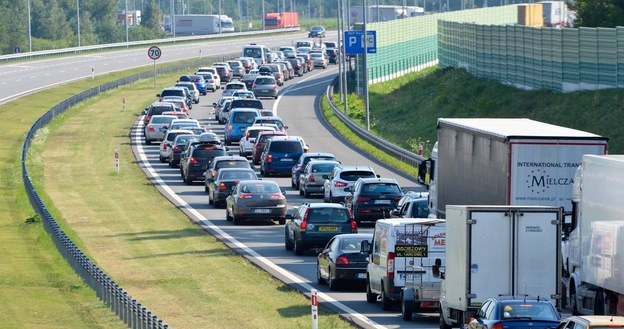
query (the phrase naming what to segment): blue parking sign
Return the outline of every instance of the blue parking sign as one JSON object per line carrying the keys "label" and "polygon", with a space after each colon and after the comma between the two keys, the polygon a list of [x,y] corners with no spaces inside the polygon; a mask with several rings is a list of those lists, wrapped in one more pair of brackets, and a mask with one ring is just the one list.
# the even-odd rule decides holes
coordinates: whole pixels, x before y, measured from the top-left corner
{"label": "blue parking sign", "polygon": [[[347,55],[351,55],[364,54],[364,31],[344,31],[344,40],[345,52]],[[366,32],[367,38],[367,54],[376,53],[376,31],[372,30]]]}

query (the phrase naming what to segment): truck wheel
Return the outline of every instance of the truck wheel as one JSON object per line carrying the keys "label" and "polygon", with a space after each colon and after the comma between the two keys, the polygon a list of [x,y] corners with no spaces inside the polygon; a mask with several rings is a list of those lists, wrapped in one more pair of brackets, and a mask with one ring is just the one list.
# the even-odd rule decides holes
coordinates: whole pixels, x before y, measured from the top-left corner
{"label": "truck wheel", "polygon": [[440,329],[452,329],[452,326],[448,325],[444,320],[442,313],[442,311],[440,311],[439,324]]}
{"label": "truck wheel", "polygon": [[578,309],[576,293],[573,280],[571,280],[569,284],[570,288],[570,308],[572,315],[578,315],[580,314]]}
{"label": "truck wheel", "polygon": [[392,299],[391,299],[386,296],[385,289],[383,288],[383,284],[382,282],[382,287],[380,297],[381,295],[381,306],[382,310],[387,311],[388,311],[392,310],[393,304],[393,303]]}
{"label": "truck wheel", "polygon": [[377,301],[377,294],[372,293],[372,292],[370,288],[370,283],[367,279],[366,290],[366,299],[367,303],[376,303]]}
{"label": "truck wheel", "polygon": [[412,320],[413,314],[415,310],[415,308],[414,301],[407,301],[403,300],[402,303],[402,316],[403,320],[408,321]]}
{"label": "truck wheel", "polygon": [[604,294],[602,290],[601,289],[596,292],[596,293],[594,309],[594,314],[597,315],[605,315]]}

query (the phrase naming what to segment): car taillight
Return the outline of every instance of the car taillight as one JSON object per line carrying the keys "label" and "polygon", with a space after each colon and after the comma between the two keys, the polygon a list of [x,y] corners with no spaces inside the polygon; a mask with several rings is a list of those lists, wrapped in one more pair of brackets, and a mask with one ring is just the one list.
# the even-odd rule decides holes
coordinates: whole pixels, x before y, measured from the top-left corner
{"label": "car taillight", "polygon": [[270,195],[270,199],[277,200],[282,199],[285,197],[280,193],[274,193]]}
{"label": "car taillight", "polygon": [[272,157],[273,158],[272,154],[267,154],[266,159],[267,162],[271,162],[273,161]]}
{"label": "car taillight", "polygon": [[155,132],[155,129],[153,125],[149,125],[148,127],[148,131],[153,132]]}
{"label": "car taillight", "polygon": [[395,203],[396,202],[401,201],[399,200],[403,197],[400,196],[398,196],[394,198]]}
{"label": "car taillight", "polygon": [[348,186],[348,183],[339,181],[335,181],[334,184],[335,187],[344,187]]}
{"label": "car taillight", "polygon": [[394,278],[394,264],[395,256],[394,252],[388,252],[387,257],[387,278],[392,279],[390,278]]}
{"label": "car taillight", "polygon": [[337,257],[335,261],[335,264],[338,265],[347,265],[349,264],[349,260],[348,259],[345,255],[340,255],[342,256]]}
{"label": "car taillight", "polygon": [[175,152],[179,152],[181,149],[179,145],[175,145],[177,146],[173,147],[173,151]]}
{"label": "car taillight", "polygon": [[248,199],[253,197],[254,196],[250,193],[243,193],[239,195],[239,199]]}
{"label": "car taillight", "polygon": [[249,137],[251,133],[251,131],[247,131],[246,134],[246,138],[250,138]]}
{"label": "car taillight", "polygon": [[231,124],[229,125],[228,125],[227,129],[228,131],[232,131],[233,127],[233,125]]}
{"label": "car taillight", "polygon": [[194,157],[191,157],[189,160],[189,164],[194,165],[198,164],[197,158],[196,160]]}
{"label": "car taillight", "polygon": [[350,224],[352,233],[356,233],[358,232],[357,227],[357,223],[352,217],[350,220]]}
{"label": "car taillight", "polygon": [[491,328],[494,329],[503,329],[503,326],[501,322],[496,322],[498,323],[494,323]]}
{"label": "car taillight", "polygon": [[256,86],[255,82],[253,85],[252,83],[252,89],[256,87]]}
{"label": "car taillight", "polygon": [[227,186],[223,183],[220,183],[218,189],[221,191],[225,191],[227,190]]}
{"label": "car taillight", "polygon": [[307,226],[308,226],[307,220],[310,210],[309,208],[308,208],[305,213],[300,224],[300,230],[303,231],[307,230]]}
{"label": "car taillight", "polygon": [[297,167],[297,169],[298,172],[303,172],[303,171],[305,168],[305,166],[301,166]]}
{"label": "car taillight", "polygon": [[315,179],[314,174],[310,174],[308,177],[308,182],[315,182]]}
{"label": "car taillight", "polygon": [[356,202],[366,202],[371,200],[371,198],[369,197],[363,196],[359,196],[356,200]]}
{"label": "car taillight", "polygon": [[162,147],[163,150],[165,150],[169,147],[168,142],[163,142]]}

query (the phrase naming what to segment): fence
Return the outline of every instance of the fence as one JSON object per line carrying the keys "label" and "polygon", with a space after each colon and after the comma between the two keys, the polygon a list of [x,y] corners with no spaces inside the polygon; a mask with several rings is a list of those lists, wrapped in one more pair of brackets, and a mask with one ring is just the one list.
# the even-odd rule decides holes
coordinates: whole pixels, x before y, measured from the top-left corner
{"label": "fence", "polygon": [[[26,164],[29,147],[38,130],[50,123],[57,115],[61,114],[71,107],[100,93],[143,79],[152,78],[154,72],[144,72],[97,86],[66,99],[53,107],[37,120],[29,130],[24,141],[22,152],[22,179],[31,204],[37,213],[41,216],[43,225],[46,231],[50,236],[58,250],[78,275],[95,291],[97,296],[130,328],[169,328],[157,316],[147,309],[110,278],[90,260],[84,254],[67,236],[54,219],[43,203],[29,177]],[[232,53],[219,58],[195,59],[193,63],[159,68],[158,74],[170,73],[184,69],[190,65],[200,66],[214,61],[237,57],[239,53]]]}
{"label": "fence", "polygon": [[585,28],[571,29],[537,28],[507,25],[498,26],[446,21],[440,21],[438,25],[439,45],[439,58],[441,67],[463,67],[473,75],[497,80],[503,83],[526,89],[548,89],[561,92],[571,92],[579,90],[589,90],[624,87],[624,27],[610,28]]}

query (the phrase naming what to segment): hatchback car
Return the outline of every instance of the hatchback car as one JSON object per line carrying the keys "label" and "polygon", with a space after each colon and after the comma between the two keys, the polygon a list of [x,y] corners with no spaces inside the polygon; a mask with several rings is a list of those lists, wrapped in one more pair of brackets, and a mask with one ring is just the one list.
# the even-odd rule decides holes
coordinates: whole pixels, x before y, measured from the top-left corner
{"label": "hatchback car", "polygon": [[144,128],[144,132],[145,144],[150,145],[152,141],[161,141],[164,137],[167,131],[170,127],[171,122],[177,119],[177,116],[165,115],[153,115],[147,125]]}
{"label": "hatchback car", "polygon": [[231,193],[234,186],[241,180],[257,180],[258,178],[254,170],[250,168],[223,168],[218,171],[218,175],[214,178],[207,178],[205,184],[205,190],[208,194],[208,203],[212,205],[216,208],[225,207],[226,203],[226,199]]}
{"label": "hatchback car", "polygon": [[304,144],[301,139],[291,136],[277,136],[268,140],[264,147],[260,163],[260,173],[265,176],[274,175],[287,175],[291,173],[291,169],[295,162],[304,152]]}
{"label": "hatchback car", "polygon": [[234,142],[239,142],[243,136],[246,130],[249,126],[253,125],[254,119],[260,115],[257,109],[249,108],[235,108],[230,111],[230,113],[225,129],[224,137],[226,145],[230,145]]}
{"label": "hatchback car", "polygon": [[338,167],[335,167],[333,171],[329,174],[324,183],[324,202],[342,202],[349,193],[345,191],[346,188],[351,187],[360,178],[373,178],[378,177],[372,167],[368,166],[342,166]]}
{"label": "hatchback car", "polygon": [[203,75],[196,74],[190,76],[191,82],[193,82],[198,90],[203,96],[207,95],[207,90],[213,87],[208,87],[206,80]]}
{"label": "hatchback car", "polygon": [[198,104],[200,100],[200,93],[196,86],[193,82],[188,81],[183,81],[175,84],[175,87],[181,87],[186,88],[191,95],[193,103]]}
{"label": "hatchback car", "polygon": [[291,187],[295,188],[295,189],[299,190],[299,177],[306,167],[308,163],[312,160],[336,160],[335,156],[330,153],[326,153],[315,152],[311,153],[305,153],[300,156],[296,164],[292,167],[291,172]]}
{"label": "hatchback car", "polygon": [[241,62],[245,70],[245,73],[249,73],[250,70],[255,69],[257,68],[257,64],[255,60],[253,58],[249,57],[240,57],[238,60]]}
{"label": "hatchback car", "polygon": [[222,97],[229,96],[231,96],[234,92],[239,91],[246,91],[247,89],[245,83],[239,82],[228,82],[224,87],[224,89],[222,93]]}
{"label": "hatchback car", "polygon": [[325,54],[328,60],[328,63],[333,64],[337,64],[338,62],[339,54],[339,50],[336,48],[327,48],[325,52]]}
{"label": "hatchback car", "polygon": [[262,64],[264,65],[259,66],[259,71],[262,75],[263,72],[269,72],[273,75],[279,86],[282,86],[285,80],[285,75],[280,65],[276,64]]}
{"label": "hatchback car", "polygon": [[475,316],[468,324],[468,328],[473,329],[502,328],[521,328],[544,329],[556,328],[560,323],[560,314],[552,303],[547,299],[536,297],[527,297],[523,296],[515,297],[510,297],[500,296],[500,297],[488,299],[477,312]]}
{"label": "hatchback car", "polygon": [[143,121],[144,125],[147,125],[153,115],[161,115],[165,112],[170,112],[176,110],[174,104],[167,102],[155,102],[147,106],[143,112],[144,118],[143,116]]}
{"label": "hatchback car", "polygon": [[313,193],[323,193],[324,182],[327,177],[333,170],[335,166],[340,166],[339,162],[331,160],[311,160],[306,166],[299,179],[299,194],[307,198]]}
{"label": "hatchback car", "polygon": [[286,136],[287,134],[281,131],[260,131],[253,146],[251,158],[254,165],[259,165],[261,157],[262,152],[267,140],[274,136]]}
{"label": "hatchback car", "polygon": [[397,203],[403,196],[400,186],[394,178],[359,178],[355,183],[353,187],[349,187],[344,190],[347,192],[352,192],[345,197],[345,203],[358,223],[362,221],[375,221],[382,218],[389,218],[391,210],[396,208]]}
{"label": "hatchback car", "polygon": [[278,129],[276,130],[285,131],[288,129],[288,126],[285,126],[281,118],[280,117],[271,115],[272,116],[264,116],[256,117],[254,123],[254,125],[269,125],[274,124]]}
{"label": "hatchback car", "polygon": [[241,77],[240,81],[245,84],[248,90],[252,90],[253,85],[256,78],[256,77],[260,75],[257,73],[247,73]]}
{"label": "hatchback car", "polygon": [[324,54],[319,52],[313,52],[315,53],[310,53],[310,55],[314,64],[315,67],[321,67],[324,69],[326,69],[328,65],[328,61]]}
{"label": "hatchback car", "polygon": [[315,26],[311,27],[308,33],[308,37],[315,37],[324,38],[326,33],[326,31],[324,27],[322,26]]}
{"label": "hatchback car", "polygon": [[244,180],[235,185],[231,195],[226,198],[226,220],[231,221],[236,225],[253,220],[277,220],[281,226],[285,223],[286,219],[287,202],[285,196],[285,191],[281,190],[276,182],[267,180]]}
{"label": "hatchback car", "polygon": [[220,78],[221,82],[226,82],[224,83],[230,82],[233,78],[233,73],[230,68],[225,66],[226,65],[220,65],[218,66],[216,65],[214,66]]}
{"label": "hatchback car", "polygon": [[159,159],[161,163],[168,162],[172,152],[173,144],[174,139],[179,135],[194,135],[192,131],[188,130],[168,130],[165,135],[165,136],[161,142],[159,149]]}
{"label": "hatchback car", "polygon": [[186,102],[187,107],[192,110],[192,102],[193,104],[192,96],[188,91],[188,90],[182,87],[170,87],[168,88],[164,88],[160,93],[156,95],[160,99],[158,100],[163,101],[165,97],[170,96],[182,97]]}
{"label": "hatchback car", "polygon": [[239,142],[239,154],[244,157],[251,155],[254,147],[256,139],[260,131],[276,131],[275,127],[269,126],[255,125],[246,128],[244,135]]}
{"label": "hatchback car", "polygon": [[223,145],[210,142],[202,142],[189,140],[190,144],[180,158],[180,170],[183,182],[188,185],[190,185],[196,180],[204,180],[206,170],[215,157],[227,155],[226,150]]}
{"label": "hatchback car", "polygon": [[352,233],[357,233],[357,226],[346,207],[339,204],[315,203],[304,203],[296,210],[294,214],[286,214],[288,220],[285,226],[285,250],[294,250],[295,255],[301,255],[307,249],[324,247],[333,237],[339,234]]}
{"label": "hatchback car", "polygon": [[230,155],[225,156],[219,156],[214,158],[211,163],[205,175],[206,179],[215,179],[217,176],[220,169],[227,168],[247,168],[251,169],[251,166],[249,162],[246,158],[240,156]]}
{"label": "hatchback car", "polygon": [[174,139],[171,144],[171,152],[169,156],[168,161],[169,167],[174,168],[179,165],[180,159],[180,155],[185,151],[187,146],[187,141],[194,135],[177,135]]}
{"label": "hatchback car", "polygon": [[229,60],[231,61],[227,61],[227,62],[230,66],[232,70],[233,76],[239,78],[243,76],[246,72],[246,70],[241,61],[237,60]]}
{"label": "hatchback car", "polygon": [[369,233],[359,233],[355,234],[342,234],[334,236],[317,256],[317,284],[327,284],[330,290],[337,290],[343,283],[366,283],[366,273],[368,262],[367,255],[360,252],[361,245],[362,241],[367,241],[371,244],[373,235]]}
{"label": "hatchback car", "polygon": [[269,97],[277,99],[279,91],[277,80],[272,76],[265,76],[259,75],[261,76],[256,77],[252,86],[252,90],[254,94],[257,98],[264,97]]}

